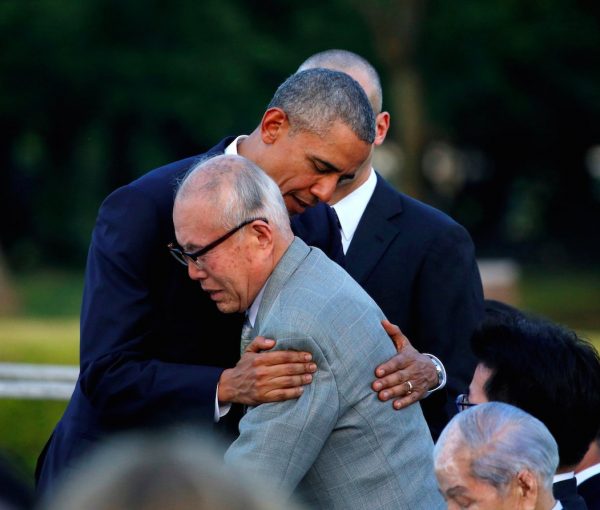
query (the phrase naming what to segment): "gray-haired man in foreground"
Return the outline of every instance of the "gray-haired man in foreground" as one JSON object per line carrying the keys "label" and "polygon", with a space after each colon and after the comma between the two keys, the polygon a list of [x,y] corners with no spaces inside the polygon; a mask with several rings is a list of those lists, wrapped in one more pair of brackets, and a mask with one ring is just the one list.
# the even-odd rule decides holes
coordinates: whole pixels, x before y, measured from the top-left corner
{"label": "gray-haired man in foreground", "polygon": [[226,452],[226,462],[245,468],[268,486],[295,494],[315,508],[338,509],[392,509],[405,508],[429,510],[445,507],[435,484],[432,460],[433,443],[419,404],[397,411],[380,403],[370,386],[373,367],[391,357],[395,350],[380,323],[385,317],[377,305],[348,274],[319,250],[308,246],[292,234],[286,209],[277,185],[252,162],[237,156],[217,156],[198,165],[183,181],[176,196],[173,215],[177,240],[189,262],[188,269],[191,278],[198,281],[223,313],[246,312],[250,330],[242,339],[242,350],[255,334],[278,339],[276,349],[293,349],[312,352],[319,369],[299,399],[251,407],[240,422],[240,436]]}

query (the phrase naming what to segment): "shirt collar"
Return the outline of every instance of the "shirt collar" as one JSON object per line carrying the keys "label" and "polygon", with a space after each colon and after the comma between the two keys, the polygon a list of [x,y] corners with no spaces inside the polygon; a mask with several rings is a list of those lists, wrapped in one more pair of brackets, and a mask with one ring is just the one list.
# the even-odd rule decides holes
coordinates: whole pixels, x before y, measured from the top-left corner
{"label": "shirt collar", "polygon": [[224,149],[224,154],[229,155],[238,155],[238,152],[237,147],[239,142],[248,137],[248,135],[241,135],[237,137]]}
{"label": "shirt collar", "polygon": [[340,220],[342,243],[345,254],[356,230],[365,209],[374,192],[377,181],[377,175],[371,166],[369,176],[365,182],[355,190],[339,201],[333,206]]}
{"label": "shirt collar", "polygon": [[570,471],[563,473],[559,474],[555,474],[553,478],[553,483],[555,483],[563,481],[568,480],[575,477],[575,475],[574,471]]}
{"label": "shirt collar", "polygon": [[580,484],[589,478],[596,475],[596,474],[600,473],[600,463],[597,463],[577,473],[576,474],[577,484]]}
{"label": "shirt collar", "polygon": [[251,327],[254,327],[260,305],[261,304],[264,292],[270,277],[269,277],[257,295],[252,304],[249,308],[246,313],[248,321]]}

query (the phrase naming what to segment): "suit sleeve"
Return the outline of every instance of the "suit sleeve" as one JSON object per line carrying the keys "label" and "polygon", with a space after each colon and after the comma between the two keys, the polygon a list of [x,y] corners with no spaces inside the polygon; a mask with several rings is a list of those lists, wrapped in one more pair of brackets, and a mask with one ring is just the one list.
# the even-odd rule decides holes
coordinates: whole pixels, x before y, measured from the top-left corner
{"label": "suit sleeve", "polygon": [[170,220],[151,199],[138,190],[122,188],[108,197],[100,209],[88,255],[81,318],[81,373],[79,383],[81,390],[95,409],[102,415],[107,424],[117,427],[128,427],[148,424],[148,420],[163,417],[186,408],[208,419],[213,418],[216,387],[222,369],[162,360],[154,354],[154,347],[162,342],[168,344],[172,339],[166,337],[156,338],[156,326],[162,318],[157,311],[157,300],[165,264],[163,253],[167,251],[160,233],[165,227],[161,223]]}
{"label": "suit sleeve", "polygon": [[483,316],[483,294],[480,276],[476,261],[473,243],[467,231],[461,225],[455,224],[443,231],[433,241],[425,259],[417,285],[416,294],[418,315],[416,327],[422,340],[423,349],[436,355],[443,361],[448,373],[447,389],[452,399],[465,390],[471,379],[476,361],[470,349],[470,340],[472,333]]}
{"label": "suit sleeve", "polygon": [[340,406],[336,382],[330,366],[320,350],[318,344],[311,339],[291,342],[284,340],[278,341],[278,348],[292,348],[311,351],[319,368],[312,383],[304,387],[305,391],[300,398],[269,404],[262,404],[249,410],[240,422],[240,435],[227,451],[225,457],[225,462],[256,475],[258,480],[268,481],[269,485],[284,493],[291,494],[315,461],[332,431],[337,419]]}

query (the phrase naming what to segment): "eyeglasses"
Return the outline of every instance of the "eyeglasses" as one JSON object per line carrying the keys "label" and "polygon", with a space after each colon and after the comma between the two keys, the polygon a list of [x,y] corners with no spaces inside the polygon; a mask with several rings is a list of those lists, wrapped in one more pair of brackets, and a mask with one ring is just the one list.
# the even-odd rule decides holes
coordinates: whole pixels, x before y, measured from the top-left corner
{"label": "eyeglasses", "polygon": [[168,248],[172,256],[183,265],[187,267],[190,261],[199,268],[202,269],[202,265],[198,259],[225,241],[246,225],[258,220],[268,223],[268,219],[260,217],[246,220],[203,248],[195,252],[186,252],[174,242],[168,244]]}
{"label": "eyeglasses", "polygon": [[478,404],[469,402],[467,394],[461,394],[459,395],[458,395],[455,402],[459,412],[461,412],[469,408]]}

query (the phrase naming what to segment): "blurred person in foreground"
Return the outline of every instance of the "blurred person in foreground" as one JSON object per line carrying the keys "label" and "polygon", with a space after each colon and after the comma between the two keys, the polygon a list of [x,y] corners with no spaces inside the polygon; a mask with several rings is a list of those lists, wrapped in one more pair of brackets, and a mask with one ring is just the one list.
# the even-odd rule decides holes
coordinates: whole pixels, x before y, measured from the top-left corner
{"label": "blurred person in foreground", "polygon": [[555,499],[552,492],[553,476],[558,464],[558,448],[556,442],[544,424],[529,414],[511,405],[498,402],[492,402],[476,406],[454,416],[441,434],[434,448],[434,464],[439,486],[450,510],[457,510],[465,508],[481,510],[558,510],[563,507]]}
{"label": "blurred person in foreground", "polygon": [[493,300],[486,300],[486,317],[472,338],[473,350],[479,361],[469,387],[468,396],[459,397],[457,404],[463,409],[483,402],[498,401],[509,403],[520,408],[534,416],[544,423],[558,443],[559,463],[554,479],[554,495],[566,510],[582,510],[587,508],[583,499],[577,492],[574,470],[585,454],[600,425],[600,357],[592,344],[579,338],[575,332],[542,318],[527,314],[507,304]]}
{"label": "blurred person in foreground", "polygon": [[252,474],[257,480],[257,487],[268,486],[297,496],[312,508],[335,509],[391,509],[405,508],[431,510],[444,507],[436,487],[431,456],[433,443],[419,404],[396,410],[381,403],[369,385],[373,367],[389,358],[395,350],[381,324],[385,317],[381,310],[352,277],[317,248],[310,247],[292,233],[285,205],[275,182],[252,162],[239,156],[215,156],[195,167],[182,183],[175,198],[173,218],[178,245],[176,253],[187,263],[189,276],[199,283],[222,313],[246,312],[247,330],[242,334],[241,351],[257,335],[278,339],[276,349],[292,349],[311,352],[319,368],[312,381],[298,399],[262,404],[249,408],[239,423],[240,434],[225,453],[225,462]]}
{"label": "blurred person in foreground", "polygon": [[[172,218],[174,192],[178,182],[198,160],[217,155],[238,153],[260,165],[277,182],[289,213],[300,214],[308,207],[330,199],[338,181],[350,178],[368,156],[373,142],[375,121],[369,101],[359,84],[343,73],[322,69],[293,74],[278,87],[259,124],[249,136],[227,137],[208,152],[163,166],[112,192],[102,204],[93,233],[87,261],[81,317],[80,375],[66,410],[39,457],[36,472],[38,493],[51,489],[57,478],[93,445],[120,431],[139,429],[149,429],[181,423],[211,423],[231,439],[237,434],[237,422],[241,406],[299,397],[317,369],[309,352],[288,351],[267,352],[279,339],[256,338],[240,356],[239,339],[243,318],[241,314],[223,315],[216,310],[208,294],[202,293],[165,247],[175,239]],[[403,341],[403,349],[388,372],[401,370],[398,380],[404,381],[409,373],[429,372],[430,388],[414,388],[419,397],[436,384],[436,371],[431,361]],[[313,226],[319,236],[311,236],[311,242],[318,242],[333,257],[342,252],[337,230],[331,232],[331,212],[326,208]],[[405,397],[409,388],[388,377],[384,383],[395,396]],[[375,364],[369,379],[374,379]]]}
{"label": "blurred person in foreground", "polygon": [[115,436],[95,448],[88,457],[78,460],[77,469],[62,480],[53,494],[42,499],[37,507],[38,510],[280,510],[284,509],[303,510],[300,506],[264,486],[259,489],[250,483],[247,474],[224,465],[220,438],[188,429],[166,429],[159,433],[129,433]]}
{"label": "blurred person in foreground", "polygon": [[[392,323],[397,325],[419,351],[429,353],[436,364],[442,359],[447,373],[440,371],[439,385],[446,387],[420,402],[434,440],[456,410],[454,401],[470,381],[476,361],[470,349],[469,341],[475,328],[483,316],[483,292],[473,244],[469,232],[447,215],[394,189],[372,166],[374,150],[384,142],[390,125],[390,113],[382,109],[383,95],[379,75],[373,66],[361,56],[345,50],[331,49],[312,55],[300,65],[299,71],[321,67],[347,73],[362,86],[370,100],[375,116],[376,133],[369,156],[352,178],[340,182],[329,201],[339,218],[344,254],[344,267],[378,304]],[[408,380],[413,388],[428,388],[430,383],[423,378]],[[381,391],[377,380],[374,385],[383,401],[393,397],[387,390]],[[305,219],[317,214],[318,208],[304,214]],[[417,398],[417,392],[406,398]]]}
{"label": "blurred person in foreground", "polygon": [[578,492],[586,502],[589,509],[600,509],[600,429],[594,439],[590,444],[586,453],[583,459],[577,466],[575,470],[577,482],[577,488]]}

